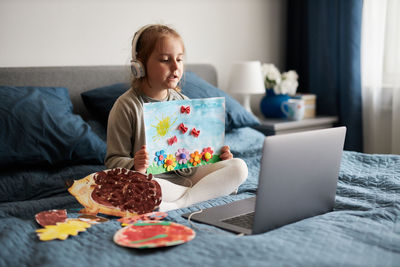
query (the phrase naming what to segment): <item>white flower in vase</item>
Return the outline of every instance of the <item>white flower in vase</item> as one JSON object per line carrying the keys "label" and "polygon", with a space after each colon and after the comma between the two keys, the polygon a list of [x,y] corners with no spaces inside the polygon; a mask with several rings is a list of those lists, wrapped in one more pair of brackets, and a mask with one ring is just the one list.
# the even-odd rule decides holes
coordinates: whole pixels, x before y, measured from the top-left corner
{"label": "white flower in vase", "polygon": [[[262,64],[262,74],[264,79],[265,87],[267,90],[266,94],[263,98],[260,103],[260,108],[265,117],[270,118],[286,118],[286,115],[282,111],[281,107],[283,102],[288,100],[290,97],[295,95],[298,85],[298,75],[296,71],[292,70],[285,72],[281,74],[277,68],[272,64]],[[267,89],[273,89],[272,92]]]}
{"label": "white flower in vase", "polygon": [[298,75],[296,71],[292,70],[289,71],[282,74],[282,79],[287,79],[291,80],[295,81],[293,80],[297,81],[298,77]]}
{"label": "white flower in vase", "polygon": [[274,90],[275,94],[282,94],[295,95],[298,85],[298,75],[296,71],[291,70],[282,74],[282,79],[281,83],[274,87]]}
{"label": "white flower in vase", "polygon": [[265,89],[272,89],[276,95],[283,94],[291,95],[295,95],[298,85],[298,75],[296,71],[292,70],[285,72],[281,74],[277,68],[272,64],[265,64],[265,62],[262,66],[262,74],[264,78]]}
{"label": "white flower in vase", "polygon": [[281,80],[281,74],[278,69],[273,65],[275,64],[263,64],[262,67],[262,74],[264,78],[265,88],[268,89],[274,88],[276,85],[280,84]]}

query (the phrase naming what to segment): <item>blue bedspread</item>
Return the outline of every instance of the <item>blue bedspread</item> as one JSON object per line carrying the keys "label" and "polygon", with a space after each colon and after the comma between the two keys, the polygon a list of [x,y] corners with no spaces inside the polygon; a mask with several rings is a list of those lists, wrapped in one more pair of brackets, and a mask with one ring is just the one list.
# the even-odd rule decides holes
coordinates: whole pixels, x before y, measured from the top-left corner
{"label": "blue bedspread", "polygon": [[112,241],[114,233],[121,228],[120,223],[113,219],[105,223],[92,226],[87,231],[63,241],[40,242],[34,231],[39,228],[33,217],[38,212],[50,209],[67,208],[71,216],[76,216],[79,203],[66,192],[65,180],[78,179],[104,168],[104,166],[87,165],[60,167],[45,171],[41,170],[2,173],[0,180],[0,193],[1,197],[0,210],[0,266],[161,266],[275,266],[279,265],[296,266],[400,266],[400,155],[369,155],[360,153],[345,151],[343,155],[334,211],[329,213],[300,221],[263,234],[248,236],[239,236],[207,225],[196,223],[189,223],[181,214],[212,206],[218,205],[254,195],[257,183],[263,135],[249,128],[241,128],[227,134],[226,141],[235,156],[245,160],[249,168],[249,176],[246,182],[241,186],[238,194],[211,200],[183,209],[171,211],[167,219],[192,227],[196,232],[196,238],[188,243],[174,247],[158,249],[139,250],[120,247]]}

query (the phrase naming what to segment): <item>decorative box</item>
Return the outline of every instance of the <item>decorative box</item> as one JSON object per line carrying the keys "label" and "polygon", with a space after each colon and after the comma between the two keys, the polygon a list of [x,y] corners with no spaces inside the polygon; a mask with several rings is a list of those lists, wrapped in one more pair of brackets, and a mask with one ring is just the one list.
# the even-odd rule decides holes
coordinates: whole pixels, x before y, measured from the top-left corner
{"label": "decorative box", "polygon": [[297,94],[292,98],[300,99],[304,100],[305,104],[305,108],[304,119],[310,118],[314,118],[316,115],[316,95],[314,94]]}

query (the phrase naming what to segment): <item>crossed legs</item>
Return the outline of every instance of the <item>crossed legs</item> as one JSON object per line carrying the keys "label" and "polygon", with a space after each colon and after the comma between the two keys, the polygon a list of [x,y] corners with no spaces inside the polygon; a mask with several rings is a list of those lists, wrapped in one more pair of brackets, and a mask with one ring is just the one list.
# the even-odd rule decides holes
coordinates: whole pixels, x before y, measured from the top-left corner
{"label": "crossed legs", "polygon": [[228,195],[233,192],[246,180],[248,173],[247,165],[244,161],[238,158],[234,158],[232,159],[218,162],[213,164],[201,166],[199,167],[193,176],[185,178],[179,177],[170,181],[165,179],[158,178],[154,178],[160,184],[162,192],[162,202],[160,206],[160,211],[168,211],[174,209],[183,208],[191,205],[197,203],[221,196]]}

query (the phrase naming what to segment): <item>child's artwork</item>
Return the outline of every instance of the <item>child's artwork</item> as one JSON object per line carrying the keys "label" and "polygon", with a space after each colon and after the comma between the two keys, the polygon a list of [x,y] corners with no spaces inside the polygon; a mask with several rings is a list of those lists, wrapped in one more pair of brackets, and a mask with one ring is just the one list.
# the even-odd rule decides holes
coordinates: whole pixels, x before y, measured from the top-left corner
{"label": "child's artwork", "polygon": [[214,98],[183,100],[163,102],[147,103],[144,104],[144,117],[146,137],[146,145],[151,161],[147,170],[147,173],[157,174],[169,171],[209,164],[220,161],[219,157],[221,149],[224,144],[225,124],[225,97]]}
{"label": "child's artwork", "polygon": [[147,175],[124,168],[114,168],[93,173],[79,180],[75,180],[72,186],[67,190],[85,207],[81,212],[93,215],[99,213],[115,216],[125,217],[148,213],[158,208],[162,200],[161,193],[161,188],[157,181],[153,179],[151,174]]}
{"label": "child's artwork", "polygon": [[172,246],[185,243],[195,238],[195,232],[190,228],[177,223],[166,221],[140,221],[127,226],[117,231],[114,235],[113,241],[121,246],[144,249],[142,248],[150,248]]}
{"label": "child's artwork", "polygon": [[159,221],[163,219],[168,216],[168,213],[164,212],[152,212],[144,214],[143,214],[130,217],[124,217],[117,220],[117,221],[121,222],[121,226],[125,226],[136,223],[136,222],[145,221]]}
{"label": "child's artwork", "polygon": [[45,227],[47,225],[56,225],[57,222],[65,222],[67,219],[67,212],[64,208],[63,210],[54,210],[44,211],[40,212],[35,215],[35,218],[38,224],[39,224],[43,227]]}
{"label": "child's artwork", "polygon": [[65,222],[57,222],[56,225],[46,225],[44,228],[36,230],[38,236],[40,240],[44,241],[48,241],[56,239],[64,240],[68,238],[69,234],[70,235],[76,236],[80,232],[86,231],[87,228],[91,227],[91,224],[78,220],[69,220]]}

